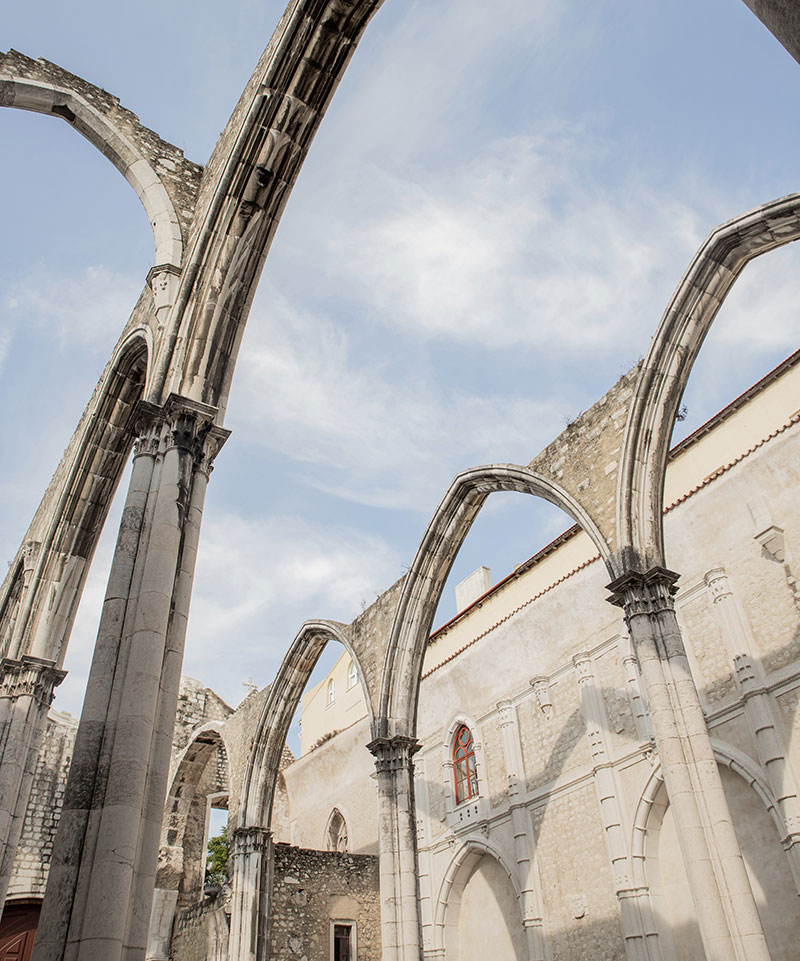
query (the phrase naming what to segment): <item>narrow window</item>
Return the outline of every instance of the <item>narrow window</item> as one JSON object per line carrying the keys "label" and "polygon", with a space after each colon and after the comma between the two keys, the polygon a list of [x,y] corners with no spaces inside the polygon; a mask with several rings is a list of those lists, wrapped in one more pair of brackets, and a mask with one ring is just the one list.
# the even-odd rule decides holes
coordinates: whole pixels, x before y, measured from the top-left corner
{"label": "narrow window", "polygon": [[352,925],[337,923],[333,927],[333,961],[353,961],[352,956]]}
{"label": "narrow window", "polygon": [[332,705],[335,701],[335,690],[334,679],[332,678],[328,681],[327,690],[327,705]]}
{"label": "narrow window", "polygon": [[335,807],[329,819],[327,830],[327,850],[346,854],[348,846],[348,832],[346,823],[344,817]]}
{"label": "narrow window", "polygon": [[358,672],[355,663],[351,660],[348,675],[348,690],[355,686],[358,681]]}
{"label": "narrow window", "polygon": [[478,792],[478,783],[475,760],[473,737],[467,725],[461,725],[455,734],[452,753],[453,757],[456,804],[477,796]]}

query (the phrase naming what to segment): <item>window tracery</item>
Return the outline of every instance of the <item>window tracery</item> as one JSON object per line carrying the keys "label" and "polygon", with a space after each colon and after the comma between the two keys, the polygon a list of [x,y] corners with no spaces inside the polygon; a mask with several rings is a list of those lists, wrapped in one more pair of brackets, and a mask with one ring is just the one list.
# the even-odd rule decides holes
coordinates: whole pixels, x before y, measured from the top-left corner
{"label": "window tracery", "polygon": [[455,733],[452,750],[455,794],[456,805],[478,796],[479,792],[473,736],[467,725],[462,724]]}

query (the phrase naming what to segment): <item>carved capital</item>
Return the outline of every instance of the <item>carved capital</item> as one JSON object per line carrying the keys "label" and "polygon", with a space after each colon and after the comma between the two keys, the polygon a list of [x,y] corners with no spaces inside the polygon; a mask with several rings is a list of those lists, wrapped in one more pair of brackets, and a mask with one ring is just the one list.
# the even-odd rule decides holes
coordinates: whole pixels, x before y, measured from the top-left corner
{"label": "carved capital", "polygon": [[163,408],[140,400],[134,415],[134,422],[137,438],[133,456],[147,455],[152,456],[174,449],[179,449],[190,454],[196,469],[207,474],[211,472],[214,459],[231,432],[213,424],[218,409],[171,393]]}
{"label": "carved capital", "polygon": [[532,678],[529,682],[533,689],[538,701],[543,714],[548,721],[551,717],[553,712],[553,706],[551,697],[548,677],[543,675]]}
{"label": "carved capital", "polygon": [[231,853],[234,858],[249,856],[256,853],[262,855],[268,852],[272,837],[272,832],[268,829],[260,826],[253,825],[236,828],[232,833],[231,838],[232,844]]}
{"label": "carved capital", "polygon": [[180,269],[172,264],[163,264],[152,267],[147,276],[147,282],[153,295],[154,303],[154,308],[157,314],[164,308],[169,308],[174,304],[177,294],[179,283]]}
{"label": "carved capital", "polygon": [[710,570],[705,574],[704,579],[705,583],[714,603],[719,602],[732,594],[726,572],[721,566]]}
{"label": "carved capital", "polygon": [[400,735],[392,737],[377,737],[366,746],[376,759],[375,763],[377,774],[405,771],[413,772],[413,756],[422,745],[416,738]]}
{"label": "carved capital", "polygon": [[582,686],[594,680],[593,662],[589,654],[584,651],[573,656],[573,665],[576,671],[578,684]]}
{"label": "carved capital", "polygon": [[515,717],[514,704],[509,700],[503,700],[496,703],[499,714],[499,722],[501,727],[506,727],[514,724],[516,719]]}
{"label": "carved capital", "polygon": [[26,655],[17,660],[5,658],[0,662],[0,697],[16,699],[22,696],[31,696],[45,708],[49,707],[53,700],[55,687],[66,677],[66,671],[55,669],[53,661]]}
{"label": "carved capital", "polygon": [[230,435],[229,431],[213,424],[218,409],[171,393],[164,406],[165,428],[163,441],[165,450],[180,449],[190,453],[197,469],[210,474],[214,459]]}
{"label": "carved capital", "polygon": [[607,588],[611,592],[610,603],[623,608],[627,619],[639,616],[654,616],[674,609],[673,595],[678,592],[675,583],[681,575],[660,567],[656,567],[643,574],[635,571],[628,572],[612,582]]}
{"label": "carved capital", "polygon": [[22,550],[22,563],[23,585],[27,587],[34,569],[39,553],[41,546],[40,542],[29,539],[24,542]]}

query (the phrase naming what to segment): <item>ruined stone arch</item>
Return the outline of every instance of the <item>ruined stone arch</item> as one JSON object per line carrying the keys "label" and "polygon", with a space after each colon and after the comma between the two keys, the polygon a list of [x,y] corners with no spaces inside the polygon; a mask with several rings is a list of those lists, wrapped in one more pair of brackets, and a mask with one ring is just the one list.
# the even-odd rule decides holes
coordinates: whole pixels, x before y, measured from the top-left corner
{"label": "ruined stone arch", "polygon": [[332,620],[305,621],[292,643],[275,677],[264,705],[256,732],[245,775],[241,803],[241,826],[269,826],[281,755],[291,721],[299,704],[302,693],[324,648],[330,640],[339,641],[345,648],[357,667],[367,709],[371,722],[373,718],[372,698],[359,657],[343,625]]}
{"label": "ruined stone arch", "polygon": [[621,557],[620,569],[644,571],[665,565],[662,518],[664,481],[670,440],[679,404],[700,348],[727,294],[747,264],[754,258],[800,238],[800,194],[796,193],[757,208],[716,228],[698,250],[664,312],[639,375],[626,424],[617,491],[617,540]]}
{"label": "ruined stone arch", "polygon": [[[177,758],[166,801],[156,885],[158,889],[176,891],[186,899],[202,891],[202,878],[200,869],[204,862],[203,854],[205,845],[207,797],[229,793],[231,786],[229,755],[222,723],[210,721],[194,730],[189,742]],[[196,877],[187,877],[188,866],[195,870]],[[186,845],[192,848],[187,858]],[[198,848],[201,856],[195,856]]]}
{"label": "ruined stone arch", "polygon": [[520,935],[522,931],[521,892],[514,874],[499,851],[486,841],[470,837],[457,849],[448,866],[442,881],[435,909],[433,938],[435,950],[449,961],[456,961],[460,957],[458,928],[463,894],[470,879],[484,858],[488,858],[500,868],[501,873],[507,877],[510,889],[516,902]]}
{"label": "ruined stone arch", "polygon": [[609,547],[589,513],[576,499],[557,484],[528,468],[510,464],[497,464],[465,470],[455,477],[430,522],[405,580],[395,616],[384,662],[378,715],[374,737],[415,736],[417,704],[424,654],[436,609],[453,562],[487,497],[495,491],[515,491],[542,497],[572,517],[590,537],[613,577]]}
{"label": "ruined stone arch", "polygon": [[[45,495],[0,592],[0,605],[4,625],[12,620],[10,606],[17,593],[13,630],[4,645],[10,657],[29,655],[50,660],[60,666],[92,558],[114,494],[134,441],[132,422],[136,406],[145,389],[151,342],[150,333],[138,328],[128,333],[118,344]],[[20,570],[27,566],[24,590],[18,591]]]}
{"label": "ruined stone arch", "polygon": [[[153,234],[155,249],[155,263],[180,268],[183,256],[183,243],[180,221],[174,205],[151,158],[138,143],[76,89],[43,80],[20,77],[7,72],[0,57],[0,105],[62,118],[111,161],[135,191],[146,212]],[[72,76],[63,71],[64,79]],[[81,81],[83,87],[90,86]]]}

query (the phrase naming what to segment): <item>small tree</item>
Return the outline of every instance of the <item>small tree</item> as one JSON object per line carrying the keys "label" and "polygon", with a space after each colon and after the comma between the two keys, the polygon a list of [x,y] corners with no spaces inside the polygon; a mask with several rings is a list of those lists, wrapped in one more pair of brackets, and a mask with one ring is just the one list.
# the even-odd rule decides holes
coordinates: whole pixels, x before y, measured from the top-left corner
{"label": "small tree", "polygon": [[222,885],[227,879],[228,841],[227,824],[222,827],[220,834],[209,838],[207,846],[207,858],[204,883],[209,884]]}

